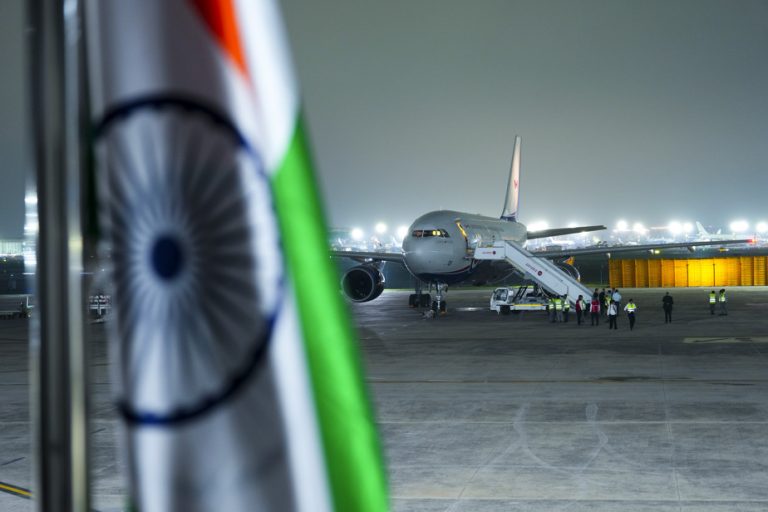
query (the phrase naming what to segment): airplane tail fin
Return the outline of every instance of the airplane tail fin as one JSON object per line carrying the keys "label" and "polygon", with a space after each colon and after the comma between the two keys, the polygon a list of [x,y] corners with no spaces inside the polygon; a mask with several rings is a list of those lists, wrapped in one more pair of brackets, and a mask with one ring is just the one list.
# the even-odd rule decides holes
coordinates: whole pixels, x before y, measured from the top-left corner
{"label": "airplane tail fin", "polygon": [[698,233],[700,236],[704,236],[709,234],[707,231],[699,221],[696,221],[696,225]]}
{"label": "airplane tail fin", "polygon": [[519,183],[521,159],[521,137],[516,135],[514,146],[509,178],[503,211],[501,215],[501,219],[512,221],[517,221],[519,198]]}

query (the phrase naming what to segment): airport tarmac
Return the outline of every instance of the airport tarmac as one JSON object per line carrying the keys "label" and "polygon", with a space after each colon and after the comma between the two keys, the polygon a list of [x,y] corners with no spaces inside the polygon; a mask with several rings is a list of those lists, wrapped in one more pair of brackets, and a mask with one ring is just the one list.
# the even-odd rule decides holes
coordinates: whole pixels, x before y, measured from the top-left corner
{"label": "airport tarmac", "polygon": [[[768,378],[768,288],[729,289],[729,317],[709,316],[706,289],[672,290],[676,302],[672,324],[664,325],[660,290],[621,290],[625,300],[632,296],[639,306],[637,327],[631,333],[623,316],[616,331],[609,331],[603,321],[599,327],[576,326],[574,314],[568,324],[550,324],[540,313],[500,316],[486,310],[491,290],[451,290],[448,295],[449,315],[429,320],[407,306],[407,292],[387,291],[375,302],[353,305],[389,472],[393,509],[399,512],[582,511],[768,511]],[[0,319],[0,511],[32,511],[30,500],[1,490],[4,483],[23,490],[31,487],[28,399],[27,321]],[[108,376],[102,326],[97,324],[92,366],[95,384],[92,430],[95,508],[103,512],[119,509],[124,502],[120,454],[116,443],[114,410],[108,399]]]}
{"label": "airport tarmac", "polygon": [[[386,292],[378,301],[354,306],[385,449],[394,508],[398,512],[583,511],[768,511],[768,371],[768,289],[764,288],[729,289],[729,316],[709,316],[706,289],[671,290],[675,301],[672,324],[664,324],[660,290],[622,290],[625,301],[632,296],[638,305],[638,322],[631,333],[625,316],[619,320],[619,330],[576,324],[573,313],[569,324],[550,324],[541,313],[499,316],[486,310],[491,291],[449,291],[449,314],[439,319],[422,319],[417,311],[406,309],[407,292]],[[480,310],[461,310],[484,305]]]}

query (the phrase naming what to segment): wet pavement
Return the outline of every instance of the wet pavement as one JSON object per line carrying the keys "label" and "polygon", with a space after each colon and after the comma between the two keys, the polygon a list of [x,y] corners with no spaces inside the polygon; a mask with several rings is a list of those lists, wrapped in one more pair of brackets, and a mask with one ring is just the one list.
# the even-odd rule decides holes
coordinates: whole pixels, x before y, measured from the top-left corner
{"label": "wet pavement", "polygon": [[[389,471],[393,509],[399,512],[466,511],[768,511],[768,288],[730,289],[729,316],[709,316],[706,289],[674,290],[673,324],[664,324],[660,290],[622,290],[625,300],[633,297],[638,305],[637,327],[630,333],[625,316],[620,319],[618,331],[609,331],[603,321],[599,327],[577,326],[573,313],[568,324],[550,324],[541,313],[500,316],[486,310],[491,290],[451,290],[448,295],[449,314],[438,319],[424,319],[419,311],[407,307],[407,292],[387,291],[375,302],[353,305]],[[27,320],[0,320],[0,482],[24,489],[31,487]],[[91,368],[94,376],[92,436],[95,509],[102,511],[119,510],[125,502],[122,457],[118,448],[114,408],[109,399],[108,365],[103,340],[103,325],[96,324]],[[32,511],[30,499],[0,491],[0,511]]]}
{"label": "wet pavement", "polygon": [[730,289],[729,316],[710,316],[705,289],[674,290],[673,324],[664,324],[660,290],[622,290],[625,299],[634,298],[638,306],[636,329],[630,333],[626,316],[619,319],[619,330],[576,324],[573,313],[568,324],[550,324],[541,313],[500,316],[485,310],[491,291],[449,291],[449,314],[438,319],[423,319],[418,311],[407,309],[407,292],[387,292],[376,302],[354,306],[389,469],[395,511],[725,511],[768,510],[768,437],[765,433],[768,409],[768,292],[766,288]]}

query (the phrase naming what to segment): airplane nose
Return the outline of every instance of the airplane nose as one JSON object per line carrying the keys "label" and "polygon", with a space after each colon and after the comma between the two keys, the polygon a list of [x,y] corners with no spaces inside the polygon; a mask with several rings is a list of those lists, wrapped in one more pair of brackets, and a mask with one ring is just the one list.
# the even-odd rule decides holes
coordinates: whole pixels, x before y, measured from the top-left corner
{"label": "airplane nose", "polygon": [[437,240],[424,239],[422,240],[411,240],[409,244],[404,244],[404,256],[405,262],[409,269],[414,273],[427,273],[439,269],[441,270],[452,263],[450,248],[448,245]]}

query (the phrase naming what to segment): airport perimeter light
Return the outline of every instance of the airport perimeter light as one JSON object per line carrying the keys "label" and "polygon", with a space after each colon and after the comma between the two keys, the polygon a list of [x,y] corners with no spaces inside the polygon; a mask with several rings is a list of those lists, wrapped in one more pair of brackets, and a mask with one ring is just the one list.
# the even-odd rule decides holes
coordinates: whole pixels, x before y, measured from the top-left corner
{"label": "airport perimeter light", "polygon": [[397,237],[398,239],[402,240],[407,236],[408,232],[408,227],[406,226],[399,226],[396,231]]}
{"label": "airport perimeter light", "polygon": [[680,234],[684,231],[684,227],[683,226],[680,222],[676,221],[671,221],[668,225],[668,229],[671,234],[676,236]]}
{"label": "airport perimeter light", "polygon": [[648,230],[642,223],[638,222],[635,222],[633,226],[633,231],[637,234],[642,235],[648,232]]}
{"label": "airport perimeter light", "polygon": [[359,228],[354,228],[350,231],[350,235],[353,240],[358,241],[362,240],[365,236],[363,230]]}
{"label": "airport perimeter light", "polygon": [[686,222],[682,224],[682,229],[684,233],[689,234],[693,232],[693,224],[690,222]]}
{"label": "airport perimeter light", "polygon": [[627,221],[623,220],[619,220],[616,225],[616,230],[619,231],[627,231],[629,226]]}
{"label": "airport perimeter light", "polygon": [[756,226],[756,232],[762,234],[768,232],[768,223],[764,222],[758,222]]}
{"label": "airport perimeter light", "polygon": [[741,233],[746,231],[749,229],[749,225],[747,221],[743,220],[737,220],[730,223],[730,228],[733,233]]}
{"label": "airport perimeter light", "polygon": [[387,226],[384,222],[380,222],[375,225],[375,230],[377,234],[382,235],[386,233],[387,231]]}

